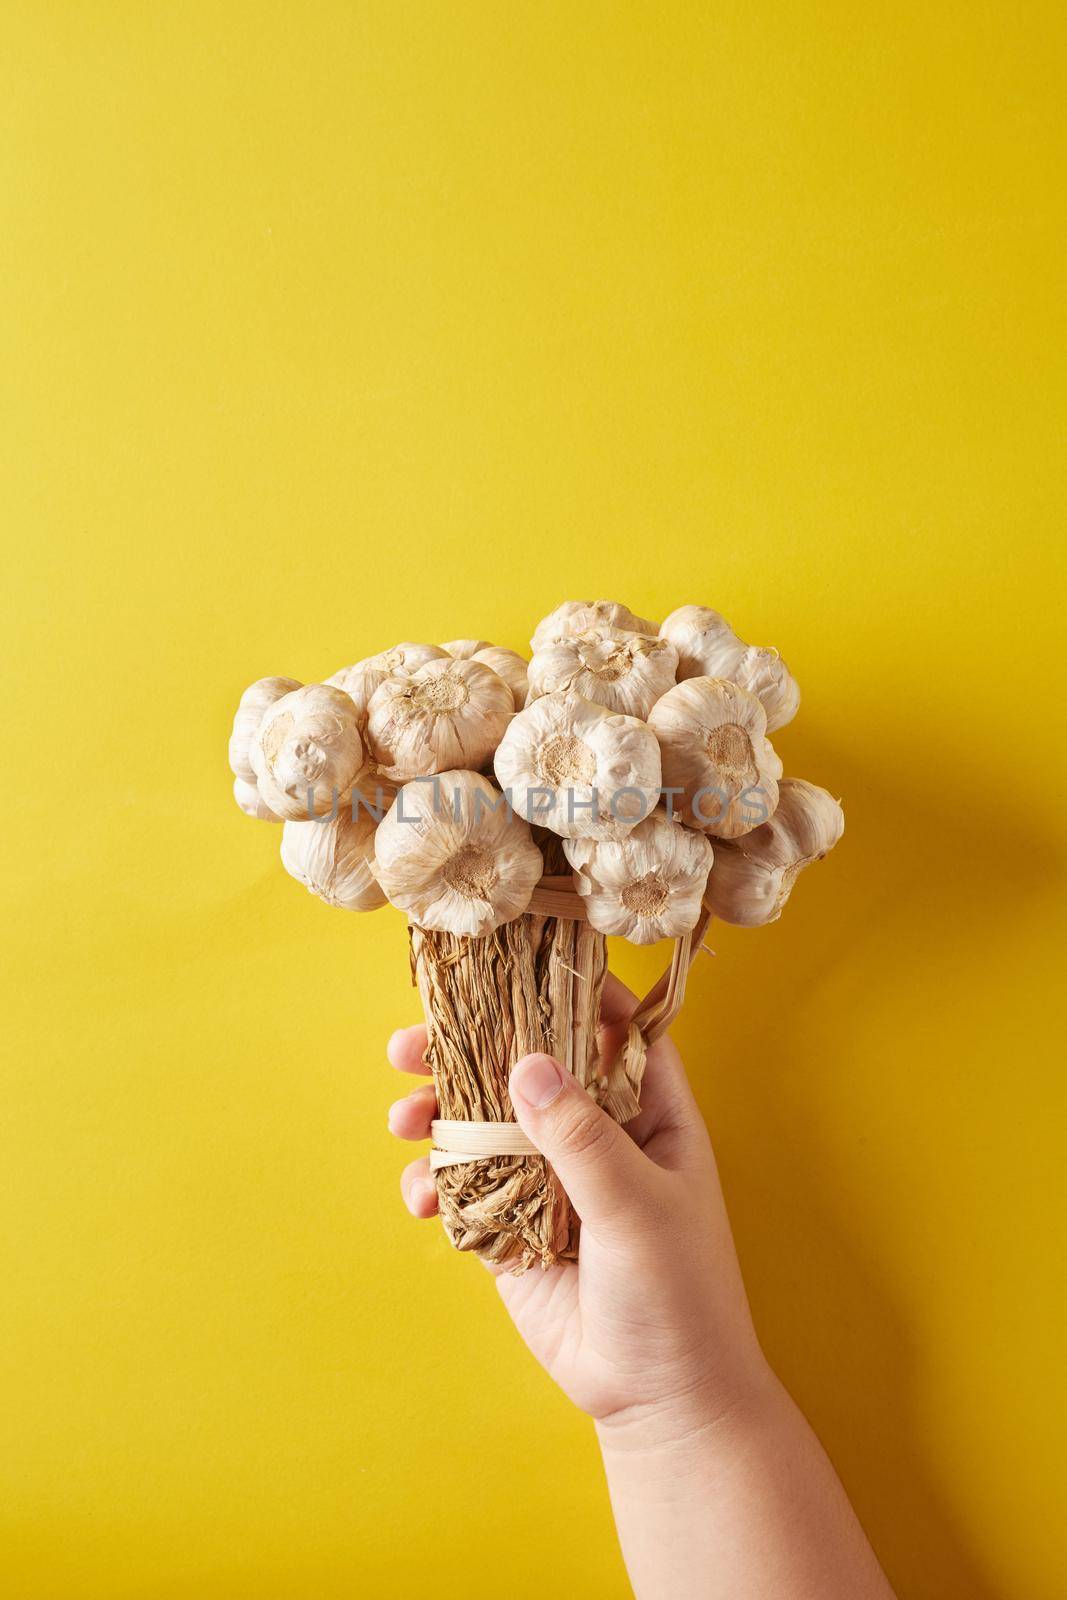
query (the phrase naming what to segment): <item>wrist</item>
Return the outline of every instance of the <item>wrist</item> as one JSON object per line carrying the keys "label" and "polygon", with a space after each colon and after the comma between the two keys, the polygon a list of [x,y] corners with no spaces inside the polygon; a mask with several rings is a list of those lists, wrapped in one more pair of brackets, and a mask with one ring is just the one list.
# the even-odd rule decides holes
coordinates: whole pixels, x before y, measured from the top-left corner
{"label": "wrist", "polygon": [[759,1350],[742,1368],[727,1378],[718,1373],[668,1395],[645,1399],[621,1407],[595,1420],[598,1439],[604,1459],[648,1456],[684,1458],[688,1452],[703,1454],[714,1445],[731,1441],[760,1426],[782,1392],[777,1379]]}

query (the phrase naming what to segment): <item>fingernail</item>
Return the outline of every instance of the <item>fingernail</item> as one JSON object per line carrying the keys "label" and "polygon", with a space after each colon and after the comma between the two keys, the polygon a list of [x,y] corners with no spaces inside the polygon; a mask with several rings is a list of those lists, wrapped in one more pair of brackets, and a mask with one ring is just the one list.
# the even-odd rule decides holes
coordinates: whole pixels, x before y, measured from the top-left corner
{"label": "fingernail", "polygon": [[562,1068],[550,1057],[543,1054],[534,1054],[524,1058],[517,1063],[511,1075],[510,1086],[513,1097],[517,1094],[526,1104],[536,1109],[543,1109],[552,1102],[563,1089],[564,1083]]}
{"label": "fingernail", "polygon": [[429,1205],[436,1203],[437,1193],[435,1184],[432,1179],[423,1178],[416,1181],[413,1187],[412,1199],[418,1204]]}

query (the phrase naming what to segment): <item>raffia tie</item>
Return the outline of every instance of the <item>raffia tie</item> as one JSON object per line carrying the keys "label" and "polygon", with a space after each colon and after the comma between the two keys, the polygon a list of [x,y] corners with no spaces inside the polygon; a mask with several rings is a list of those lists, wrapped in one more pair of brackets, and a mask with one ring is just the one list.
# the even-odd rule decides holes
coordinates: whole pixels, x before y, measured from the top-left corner
{"label": "raffia tie", "polygon": [[[636,1008],[628,1024],[626,1039],[608,1072],[588,1089],[595,1101],[618,1122],[626,1122],[638,1114],[648,1048],[668,1029],[683,1005],[689,970],[711,918],[705,910],[692,930],[676,939],[670,965]],[[430,1125],[434,1147],[430,1153],[430,1168],[435,1170],[486,1158],[540,1154],[516,1122],[485,1122],[437,1119]],[[527,909],[530,914],[580,921],[588,920],[584,905],[569,876],[542,877]]]}

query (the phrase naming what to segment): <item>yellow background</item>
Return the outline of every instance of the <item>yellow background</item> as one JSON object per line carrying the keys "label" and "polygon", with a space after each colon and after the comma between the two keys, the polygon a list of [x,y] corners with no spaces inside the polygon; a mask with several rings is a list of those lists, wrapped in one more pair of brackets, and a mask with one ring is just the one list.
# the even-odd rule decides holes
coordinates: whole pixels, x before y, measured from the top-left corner
{"label": "yellow background", "polygon": [[[309,680],[398,639],[478,634],[521,648],[535,619],[564,597],[614,596],[653,616],[687,600],[719,606],[748,637],[780,645],[805,689],[800,719],[777,737],[788,768],[845,796],[847,840],[768,931],[718,930],[678,1031],[715,1138],[751,1295],[768,1350],[822,1433],[903,1597],[1057,1600],[1063,1595],[1063,1027],[1058,906],[1063,893],[1063,30],[1059,5],[892,4],[106,3],[6,0],[0,22],[4,829],[1,1589],[22,1600],[256,1600],[491,1593],[624,1595],[592,1434],[524,1354],[479,1267],[402,1213],[384,1110],[399,1088],[382,1055],[390,1028],[415,1016],[400,915],[329,912],[282,873],[275,832],[233,807],[224,755],[232,704],[247,680],[275,671]],[[663,958],[622,951],[620,969],[645,983]]]}

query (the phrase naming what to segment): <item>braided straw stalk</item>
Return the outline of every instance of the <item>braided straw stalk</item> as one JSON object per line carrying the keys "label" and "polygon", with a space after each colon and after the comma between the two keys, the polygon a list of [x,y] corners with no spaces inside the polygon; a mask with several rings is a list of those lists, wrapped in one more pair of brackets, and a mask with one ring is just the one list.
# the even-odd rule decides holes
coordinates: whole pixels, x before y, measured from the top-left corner
{"label": "braided straw stalk", "polygon": [[[648,1047],[669,1027],[684,1001],[688,972],[710,919],[706,911],[692,931],[675,941],[670,966],[637,1007],[616,1060],[604,1071],[598,1050],[598,1022],[606,965],[606,939],[586,922],[581,902],[566,877],[547,877],[538,886],[528,913],[477,940],[409,925],[412,974],[421,996],[429,1037],[426,1059],[433,1075],[440,1118],[460,1122],[515,1121],[507,1084],[512,1064],[526,1053],[543,1050],[557,1057],[610,1115],[622,1123],[637,1115]],[[554,1173],[541,1155],[494,1155],[440,1167],[435,1173],[441,1218],[452,1244],[521,1273],[536,1261],[545,1266],[577,1256],[578,1222]]]}
{"label": "braided straw stalk", "polygon": [[[542,1050],[556,1056],[599,1099],[597,1027],[606,963],[605,939],[584,920],[528,913],[476,940],[409,925],[413,977],[420,992],[430,1038],[426,1061],[432,1071],[441,1118],[477,1121],[515,1121],[507,1085],[511,1067],[523,1054]],[[492,1156],[441,1168],[436,1174],[441,1221],[453,1245],[520,1272],[536,1262],[546,1266],[577,1255],[577,1220],[555,1175],[542,1156]]]}

